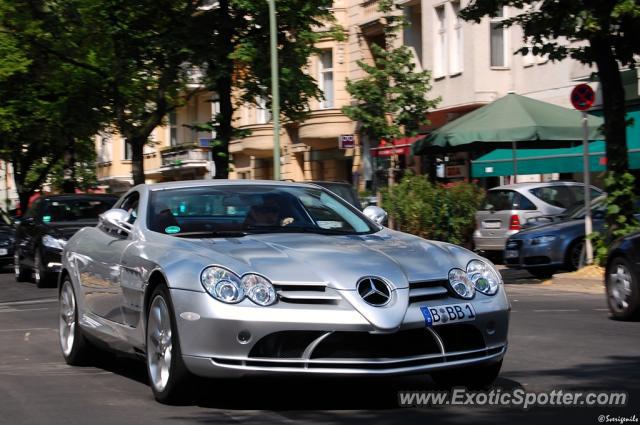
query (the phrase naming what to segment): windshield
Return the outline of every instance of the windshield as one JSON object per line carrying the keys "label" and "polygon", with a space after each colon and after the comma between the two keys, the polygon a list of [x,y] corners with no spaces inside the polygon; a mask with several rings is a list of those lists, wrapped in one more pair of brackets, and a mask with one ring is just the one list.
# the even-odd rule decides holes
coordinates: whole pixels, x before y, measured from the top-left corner
{"label": "windshield", "polygon": [[352,206],[323,189],[288,186],[250,185],[221,185],[217,186],[183,188],[153,191],[150,196],[150,204],[148,210],[148,228],[153,231],[177,236],[194,237],[240,236],[251,233],[277,233],[308,232],[326,234],[367,234],[378,230]]}
{"label": "windshield", "polygon": [[[570,219],[583,219],[585,215],[585,208],[584,203],[578,203],[567,209],[562,215],[563,217],[567,217]],[[606,198],[605,196],[600,196],[595,199],[591,201],[591,211],[593,212],[600,209],[603,209]]]}
{"label": "windshield", "polygon": [[57,222],[89,221],[98,221],[98,215],[110,209],[118,198],[114,197],[99,198],[71,198],[49,199],[44,202],[42,213],[42,220],[44,223]]}

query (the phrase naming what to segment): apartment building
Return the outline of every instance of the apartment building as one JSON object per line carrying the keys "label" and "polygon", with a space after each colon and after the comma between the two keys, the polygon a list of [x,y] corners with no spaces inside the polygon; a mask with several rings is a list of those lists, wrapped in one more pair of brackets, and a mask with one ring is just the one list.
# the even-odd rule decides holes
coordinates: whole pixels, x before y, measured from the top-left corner
{"label": "apartment building", "polygon": [[[433,90],[425,95],[434,98],[440,96],[442,101],[429,116],[431,123],[420,131],[425,134],[460,116],[512,92],[563,106],[570,107],[569,94],[577,82],[591,81],[592,70],[570,59],[553,63],[544,57],[514,55],[524,45],[520,28],[502,28],[501,21],[517,12],[505,6],[498,17],[484,19],[478,24],[462,21],[457,14],[467,4],[469,0],[396,0],[409,24],[397,42],[412,48],[418,70],[432,70]],[[384,45],[383,26],[377,0],[335,0],[332,9],[337,23],[347,30],[347,37],[343,42],[326,37],[318,42],[319,53],[308,59],[308,71],[316,78],[325,100],[311,102],[309,119],[299,123],[283,123],[281,130],[281,178],[293,180],[338,180],[351,182],[360,188],[370,187],[373,180],[383,181],[389,165],[389,150],[381,149],[379,141],[360,137],[358,124],[345,116],[340,109],[353,102],[346,90],[346,80],[363,78],[363,72],[357,64],[358,59],[372,63],[371,44]],[[148,181],[160,181],[210,177],[213,171],[207,146],[215,134],[190,130],[189,125],[208,121],[216,110],[215,94],[203,91],[177,112],[167,117],[166,124],[153,132],[153,145],[145,149],[145,168]],[[230,177],[241,179],[273,179],[273,121],[265,101],[258,100],[256,105],[244,105],[235,112],[234,125],[250,132],[247,137],[230,141],[232,160]],[[124,143],[117,135],[101,135],[95,140],[99,154],[98,175],[104,184],[113,187],[130,185],[130,165]],[[429,158],[413,157],[406,148],[399,155],[392,151],[401,166],[425,173],[439,164],[439,176],[452,179],[469,178],[470,154],[463,152]],[[638,74],[633,70],[624,74],[630,100],[638,99]],[[341,146],[338,139],[343,135],[354,135],[355,145]],[[598,82],[589,82],[598,92]],[[402,141],[408,145],[414,140]]]}

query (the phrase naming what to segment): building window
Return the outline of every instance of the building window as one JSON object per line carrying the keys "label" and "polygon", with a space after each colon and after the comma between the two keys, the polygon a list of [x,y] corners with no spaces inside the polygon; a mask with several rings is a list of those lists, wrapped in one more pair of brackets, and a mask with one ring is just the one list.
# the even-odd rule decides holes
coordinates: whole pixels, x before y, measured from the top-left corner
{"label": "building window", "polygon": [[130,144],[125,139],[123,142],[123,151],[124,155],[123,156],[123,160],[132,160],[132,148]]}
{"label": "building window", "polygon": [[111,142],[108,136],[102,136],[100,139],[100,148],[98,154],[98,162],[102,163],[111,162]]}
{"label": "building window", "polygon": [[444,76],[446,73],[447,42],[446,33],[446,21],[445,6],[442,5],[435,8],[435,15],[436,19],[435,30],[434,63],[434,67],[433,71],[436,78]]}
{"label": "building window", "polygon": [[451,7],[450,21],[451,29],[451,43],[449,63],[449,74],[458,74],[462,72],[463,68],[463,44],[462,21],[459,15],[460,9],[460,1],[453,1],[450,3]]}
{"label": "building window", "polygon": [[412,50],[415,62],[419,65],[419,69],[422,69],[423,64],[423,56],[422,17],[421,4],[419,3],[412,6],[407,6],[404,10],[405,16],[409,25],[404,28],[404,44]]}
{"label": "building window", "polygon": [[499,11],[497,16],[490,19],[490,67],[507,67],[507,29],[501,25],[505,18],[504,8],[499,10]]}
{"label": "building window", "polygon": [[267,106],[267,102],[266,98],[258,97],[256,101],[257,106],[256,111],[256,124],[266,124],[272,120],[271,110]]}
{"label": "building window", "polygon": [[323,91],[324,99],[320,104],[320,108],[323,109],[333,108],[334,104],[334,87],[333,64],[333,57],[332,50],[326,50],[320,53],[318,63],[318,70],[319,74],[318,78],[319,84],[319,88]]}
{"label": "building window", "polygon": [[178,136],[177,117],[177,113],[174,111],[169,113],[169,118],[170,140],[170,146],[176,146],[178,143]]}

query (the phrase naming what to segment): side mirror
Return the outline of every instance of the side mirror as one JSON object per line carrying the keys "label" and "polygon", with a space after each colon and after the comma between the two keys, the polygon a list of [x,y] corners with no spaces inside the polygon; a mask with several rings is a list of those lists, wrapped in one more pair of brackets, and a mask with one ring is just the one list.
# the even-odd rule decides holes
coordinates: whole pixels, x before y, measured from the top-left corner
{"label": "side mirror", "polygon": [[122,231],[126,232],[128,234],[132,231],[132,226],[129,222],[130,216],[129,212],[122,209],[111,209],[103,213],[99,217],[99,223],[108,227]]}
{"label": "side mirror", "polygon": [[377,206],[368,206],[363,210],[363,214],[368,218],[374,222],[380,225],[384,225],[388,217],[387,212],[383,209]]}

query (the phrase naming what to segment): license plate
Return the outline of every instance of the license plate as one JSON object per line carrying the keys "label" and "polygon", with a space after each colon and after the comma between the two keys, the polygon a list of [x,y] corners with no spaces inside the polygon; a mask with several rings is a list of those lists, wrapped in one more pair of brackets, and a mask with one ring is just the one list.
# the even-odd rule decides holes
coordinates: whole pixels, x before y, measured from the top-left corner
{"label": "license plate", "polygon": [[519,252],[516,250],[506,250],[505,253],[505,258],[516,258],[519,256]]}
{"label": "license plate", "polygon": [[0,249],[0,256],[4,256],[8,254],[8,250],[3,248],[4,249]]}
{"label": "license plate", "polygon": [[501,226],[501,222],[499,221],[486,221],[482,223],[483,228],[488,229],[499,229]]}
{"label": "license plate", "polygon": [[422,313],[425,320],[426,327],[430,327],[450,323],[456,323],[474,320],[476,316],[473,307],[470,303],[465,303],[463,304],[453,304],[429,307],[425,306],[420,307]]}

